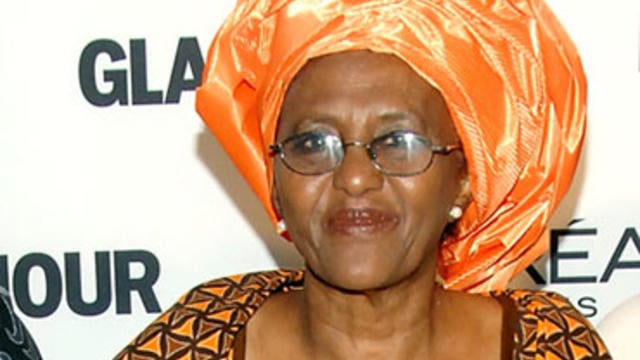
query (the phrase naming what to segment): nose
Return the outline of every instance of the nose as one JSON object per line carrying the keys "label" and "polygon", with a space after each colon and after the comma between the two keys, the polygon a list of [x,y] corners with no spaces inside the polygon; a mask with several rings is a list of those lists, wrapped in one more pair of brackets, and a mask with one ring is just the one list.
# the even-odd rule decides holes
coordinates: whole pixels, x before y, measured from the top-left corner
{"label": "nose", "polygon": [[384,174],[374,167],[366,148],[362,146],[350,146],[345,148],[344,158],[341,163],[333,172],[333,183],[334,187],[345,192],[350,195],[356,197],[362,195],[368,191],[381,189],[384,181]]}

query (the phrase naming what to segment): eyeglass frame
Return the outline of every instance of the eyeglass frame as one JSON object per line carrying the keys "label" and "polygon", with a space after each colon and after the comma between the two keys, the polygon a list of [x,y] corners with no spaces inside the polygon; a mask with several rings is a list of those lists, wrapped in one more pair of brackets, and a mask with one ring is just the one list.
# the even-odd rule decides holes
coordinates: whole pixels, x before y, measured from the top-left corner
{"label": "eyeglass frame", "polygon": [[[388,176],[406,177],[418,175],[426,171],[432,164],[436,154],[447,155],[456,150],[462,150],[462,144],[459,142],[455,144],[439,145],[432,144],[430,140],[412,131],[393,131],[374,138],[370,142],[366,143],[358,140],[344,142],[341,137],[334,134],[325,133],[325,136],[332,136],[338,139],[342,149],[342,155],[340,161],[330,168],[324,171],[316,173],[308,173],[302,172],[294,168],[288,163],[284,154],[284,145],[314,131],[291,135],[280,142],[269,145],[270,152],[268,156],[280,158],[282,162],[287,168],[296,173],[307,176],[316,176],[325,174],[334,171],[337,167],[341,165],[346,154],[346,150],[348,146],[362,147],[366,150],[370,161],[375,169]],[[384,169],[376,160],[377,155],[375,151],[371,148],[371,144],[379,140],[396,133],[412,134],[417,138],[429,145],[428,147],[433,154],[424,168],[418,171],[405,174],[401,173],[396,173]]]}

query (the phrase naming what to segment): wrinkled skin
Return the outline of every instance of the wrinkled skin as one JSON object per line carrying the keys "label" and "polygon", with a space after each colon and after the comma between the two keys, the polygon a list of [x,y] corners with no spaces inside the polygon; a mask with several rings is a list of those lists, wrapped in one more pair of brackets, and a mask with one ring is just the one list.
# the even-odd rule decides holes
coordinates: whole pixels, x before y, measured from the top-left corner
{"label": "wrinkled skin", "polygon": [[[251,319],[246,329],[246,359],[306,359],[393,360],[420,359],[500,359],[502,318],[500,305],[493,299],[443,289],[436,284],[436,262],[438,245],[449,220],[448,213],[454,204],[464,207],[468,198],[465,163],[461,150],[436,156],[428,170],[417,175],[403,177],[386,175],[375,168],[362,147],[349,147],[341,164],[332,171],[321,175],[305,176],[292,171],[276,158],[274,166],[274,204],[285,220],[291,238],[305,260],[307,269],[302,290],[275,294],[266,301]],[[331,131],[347,142],[356,140],[365,143],[390,131],[411,130],[429,139],[436,145],[455,144],[459,141],[442,96],[399,58],[367,51],[350,51],[317,58],[308,62],[292,81],[283,103],[276,141],[280,142],[290,136],[313,130]],[[237,345],[238,350],[245,347],[241,340]]]}
{"label": "wrinkled skin", "polygon": [[[336,288],[351,291],[364,291],[388,288],[409,279],[421,278],[433,283],[438,243],[447,224],[449,210],[454,204],[462,205],[462,180],[466,178],[462,151],[455,151],[448,155],[436,155],[432,164],[425,172],[408,177],[388,176],[374,168],[363,148],[352,147],[347,150],[342,164],[333,171],[322,175],[308,176],[297,174],[277,160],[274,167],[275,190],[274,202],[286,221],[288,230],[295,245],[304,258],[309,271],[322,281]],[[282,106],[276,138],[278,142],[292,135],[307,131],[320,129],[337,133],[345,141],[357,140],[365,142],[392,130],[411,130],[429,139],[436,145],[455,144],[458,140],[449,112],[440,93],[397,57],[363,50],[333,54],[311,60],[304,66],[291,83]],[[377,216],[378,220],[369,228],[342,221],[350,215]]]}

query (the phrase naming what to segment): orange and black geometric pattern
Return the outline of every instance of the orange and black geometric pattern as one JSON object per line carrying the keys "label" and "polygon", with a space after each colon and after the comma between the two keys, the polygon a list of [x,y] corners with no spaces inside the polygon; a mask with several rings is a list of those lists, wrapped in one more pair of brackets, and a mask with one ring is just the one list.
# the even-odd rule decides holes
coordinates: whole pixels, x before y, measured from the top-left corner
{"label": "orange and black geometric pattern", "polygon": [[519,321],[514,340],[514,359],[521,359],[607,359],[611,359],[602,340],[582,314],[565,298],[558,294],[549,292],[521,290],[511,290],[503,293],[515,301],[518,314]]}
{"label": "orange and black geometric pattern", "polygon": [[[234,340],[249,319],[266,300],[273,293],[302,289],[304,271],[280,270],[227,277],[202,284],[185,295],[171,308],[157,319],[116,356],[117,360],[232,360]],[[586,319],[564,298],[554,293],[524,290],[508,290],[501,292],[494,292],[487,295],[508,300],[516,309],[516,322],[514,336],[513,359],[527,360],[532,359],[584,360],[611,359],[602,341]]]}
{"label": "orange and black geometric pattern", "polygon": [[232,350],[235,337],[249,319],[271,294],[301,288],[304,273],[300,271],[287,271],[283,270],[227,277],[205,283],[194,288],[179,300],[176,304],[157,319],[118,355],[114,359],[123,360],[156,360],[160,359],[183,360],[212,360],[233,359]]}

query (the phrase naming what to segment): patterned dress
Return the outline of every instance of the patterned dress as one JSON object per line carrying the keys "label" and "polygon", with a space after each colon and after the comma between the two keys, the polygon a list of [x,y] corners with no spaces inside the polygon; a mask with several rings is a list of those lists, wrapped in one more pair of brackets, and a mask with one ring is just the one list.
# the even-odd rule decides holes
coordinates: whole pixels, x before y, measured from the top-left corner
{"label": "patterned dress", "polygon": [[[301,289],[305,272],[280,270],[227,277],[205,283],[196,287],[185,295],[170,309],[162,315],[128,345],[115,359],[120,360],[154,360],[158,359],[185,360],[236,360],[233,347],[235,338],[250,318],[271,294]],[[509,306],[513,315],[513,359],[612,359],[602,341],[587,320],[562,296],[550,292],[523,290],[510,290],[486,294]]]}
{"label": "patterned dress", "polygon": [[2,287],[0,287],[0,360],[40,360],[41,356],[33,340],[21,321],[17,317],[12,308],[9,298],[8,292]]}

